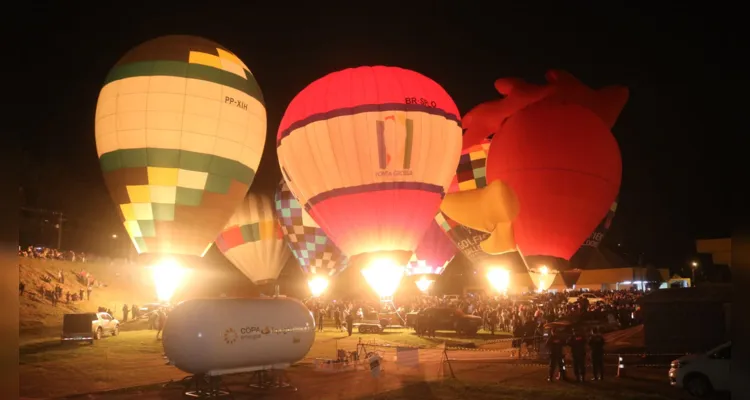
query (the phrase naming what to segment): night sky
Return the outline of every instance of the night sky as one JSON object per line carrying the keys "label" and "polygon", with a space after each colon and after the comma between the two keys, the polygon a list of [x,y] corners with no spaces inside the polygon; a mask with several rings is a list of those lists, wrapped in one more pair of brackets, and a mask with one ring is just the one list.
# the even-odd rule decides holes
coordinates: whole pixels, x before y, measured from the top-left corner
{"label": "night sky", "polygon": [[547,11],[548,16],[512,8],[496,10],[467,7],[445,10],[410,4],[421,2],[369,3],[368,9],[303,9],[286,2],[274,9],[270,6],[136,7],[94,10],[62,2],[58,9],[37,10],[46,35],[34,51],[41,101],[46,103],[44,115],[29,108],[28,134],[22,135],[23,157],[22,181],[26,206],[64,211],[71,227],[69,242],[91,243],[90,237],[125,234],[101,178],[94,141],[94,113],[99,90],[108,71],[127,50],[149,39],[168,34],[192,34],[214,40],[237,54],[251,69],[263,91],[268,112],[268,138],[263,159],[251,190],[271,192],[280,178],[274,140],[281,117],[292,98],[308,84],[332,71],[363,65],[393,65],[416,70],[442,84],[464,114],[478,103],[499,97],[492,84],[496,78],[515,76],[542,84],[544,72],[551,68],[567,70],[592,87],[621,83],[629,87],[632,95],[613,131],[622,150],[624,170],[619,209],[603,245],[631,256],[643,253],[644,260],[663,267],[683,265],[694,253],[694,239],[729,235],[731,203],[722,148],[734,129],[728,118],[716,117],[731,106],[717,100],[718,91],[734,72],[721,62],[722,54],[740,47],[735,35],[711,33],[706,17],[683,15],[674,9],[670,14],[618,9]]}

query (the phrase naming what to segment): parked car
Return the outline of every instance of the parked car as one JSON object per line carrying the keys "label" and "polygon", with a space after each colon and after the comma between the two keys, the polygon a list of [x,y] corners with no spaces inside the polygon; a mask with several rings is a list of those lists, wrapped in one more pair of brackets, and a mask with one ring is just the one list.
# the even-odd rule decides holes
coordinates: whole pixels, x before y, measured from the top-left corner
{"label": "parked car", "polygon": [[88,341],[93,344],[94,340],[101,339],[106,332],[114,336],[118,335],[120,322],[109,314],[105,312],[99,312],[97,313],[87,313],[65,314],[63,318],[63,328],[61,336],[61,342],[78,341]]}
{"label": "parked car", "polygon": [[687,355],[672,361],[669,372],[670,385],[684,389],[693,396],[703,398],[708,396],[715,392],[728,392],[730,387],[731,341],[702,354]]}
{"label": "parked car", "polygon": [[602,303],[606,303],[605,299],[601,298],[597,296],[592,293],[582,293],[581,295],[577,296],[569,297],[568,300],[569,303],[573,303],[577,302],[579,298],[586,298],[589,302],[589,304],[596,304],[600,302]]}
{"label": "parked car", "polygon": [[435,330],[450,331],[454,331],[459,334],[472,335],[476,334],[482,324],[482,318],[477,316],[466,314],[457,309],[451,308],[427,308],[419,313],[417,317],[416,330],[418,334],[422,334],[426,332],[424,322],[429,318],[433,320]]}

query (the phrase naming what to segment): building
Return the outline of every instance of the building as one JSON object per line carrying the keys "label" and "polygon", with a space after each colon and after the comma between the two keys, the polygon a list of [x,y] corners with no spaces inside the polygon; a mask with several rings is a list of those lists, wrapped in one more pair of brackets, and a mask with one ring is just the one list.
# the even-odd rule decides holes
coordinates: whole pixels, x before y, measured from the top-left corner
{"label": "building", "polygon": [[[582,249],[571,259],[571,267],[581,270],[580,274],[573,284],[572,289],[605,290],[626,290],[633,287],[643,291],[650,282],[649,288],[658,288],[660,283],[665,282],[669,279],[669,270],[640,266],[634,266],[609,250],[587,247]],[[511,279],[511,292],[522,292],[536,289],[529,274],[516,272]],[[549,290],[554,291],[561,291],[568,288],[560,275],[555,275]]]}
{"label": "building", "polygon": [[718,284],[687,288],[658,290],[643,296],[639,302],[642,308],[644,325],[646,350],[651,353],[677,352],[675,353],[706,351],[731,339],[730,330],[732,291],[732,285]]}
{"label": "building", "polygon": [[720,239],[702,239],[696,241],[696,248],[698,253],[712,255],[713,263],[717,265],[727,265],[731,267],[731,238],[722,238]]}

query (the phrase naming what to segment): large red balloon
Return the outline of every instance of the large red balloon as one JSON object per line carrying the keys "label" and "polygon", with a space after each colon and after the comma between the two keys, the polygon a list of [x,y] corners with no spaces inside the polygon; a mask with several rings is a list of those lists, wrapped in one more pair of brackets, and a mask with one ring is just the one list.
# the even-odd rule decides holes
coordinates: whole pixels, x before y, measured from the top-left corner
{"label": "large red balloon", "polygon": [[518,201],[519,213],[512,223],[514,237],[518,250],[525,256],[543,256],[569,260],[608,212],[619,191],[622,168],[619,147],[610,130],[627,99],[627,89],[622,87],[610,87],[595,91],[578,82],[573,76],[561,71],[550,71],[547,75],[548,85],[542,86],[531,85],[515,79],[497,81],[495,86],[506,98],[479,106],[464,118],[464,127],[468,129],[464,139],[464,148],[474,145],[487,136],[494,133],[487,160],[487,183],[499,180],[512,189]]}
{"label": "large red balloon", "polygon": [[348,69],[332,73],[310,84],[292,100],[281,121],[277,138],[277,150],[285,181],[300,204],[344,253],[362,260],[367,254],[381,257],[386,255],[399,265],[405,265],[432,221],[454,173],[460,154],[462,135],[458,110],[449,95],[439,84],[417,72],[395,67],[375,66]]}

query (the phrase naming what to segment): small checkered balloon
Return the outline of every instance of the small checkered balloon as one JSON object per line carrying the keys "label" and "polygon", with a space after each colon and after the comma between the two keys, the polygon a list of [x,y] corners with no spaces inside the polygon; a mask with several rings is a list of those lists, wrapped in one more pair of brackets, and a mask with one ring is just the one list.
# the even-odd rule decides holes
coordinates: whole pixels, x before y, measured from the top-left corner
{"label": "small checkered balloon", "polygon": [[285,244],[282,232],[274,214],[273,200],[268,196],[249,193],[226,224],[215,241],[218,248],[234,265],[256,284],[261,284],[276,280],[290,256],[289,250]]}
{"label": "small checkered balloon", "polygon": [[282,231],[287,240],[289,246],[304,272],[311,275],[320,274],[332,277],[343,271],[348,266],[348,259],[302,207],[289,189],[283,179],[279,184],[275,197],[275,203],[277,218]]}
{"label": "small checkered balloon", "polygon": [[[470,147],[462,152],[456,173],[449,188],[448,193],[484,188],[486,184],[485,164],[491,140],[487,140],[480,144]],[[465,256],[476,265],[490,255],[481,249],[480,243],[489,237],[489,233],[481,232],[464,226],[454,221],[438,210],[435,220],[442,229]]]}

